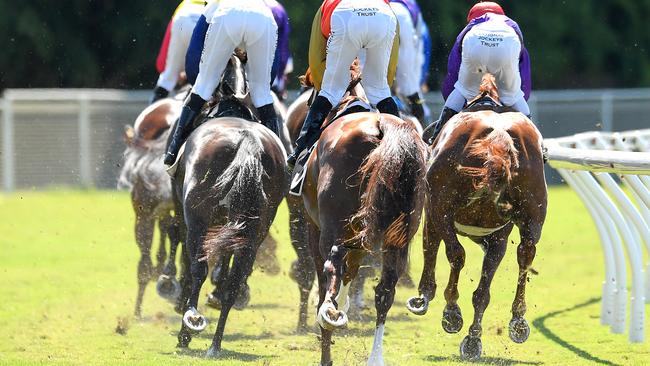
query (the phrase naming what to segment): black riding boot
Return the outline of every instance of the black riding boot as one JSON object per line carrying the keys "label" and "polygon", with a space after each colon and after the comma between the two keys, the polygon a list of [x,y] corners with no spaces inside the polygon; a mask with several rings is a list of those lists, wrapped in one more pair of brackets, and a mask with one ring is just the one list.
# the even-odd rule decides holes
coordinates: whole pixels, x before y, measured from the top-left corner
{"label": "black riding boot", "polygon": [[400,116],[398,107],[395,101],[392,97],[388,97],[378,102],[376,106],[380,113],[385,113],[393,115],[399,118]]}
{"label": "black riding boot", "polygon": [[257,108],[260,119],[262,124],[270,130],[277,136],[280,137],[279,133],[279,129],[276,111],[272,103]]}
{"label": "black riding boot", "polygon": [[191,127],[195,119],[201,110],[206,101],[196,94],[192,93],[189,99],[183,107],[181,114],[174,127],[173,131],[168,140],[167,147],[164,159],[164,164],[168,166],[173,165],[177,157],[177,155],[182,145],[191,133]]}
{"label": "black riding boot", "polygon": [[315,143],[319,139],[321,132],[321,125],[331,110],[332,105],[327,98],[318,95],[314,100],[304,122],[299,136],[296,142],[296,146],[292,154],[288,157],[287,162],[290,168],[293,168],[301,152]]}
{"label": "black riding boot", "polygon": [[433,123],[429,126],[423,131],[423,139],[427,144],[431,145],[435,140],[441,131],[445,123],[455,115],[459,112],[447,107],[444,107],[438,120]]}
{"label": "black riding boot", "polygon": [[153,93],[153,94],[150,100],[150,104],[152,104],[157,101],[168,97],[169,93],[166,89],[159,86],[158,86],[154,88]]}
{"label": "black riding boot", "polygon": [[423,106],[424,100],[420,98],[419,92],[407,97],[411,113],[424,127],[427,123],[425,120],[425,115]]}

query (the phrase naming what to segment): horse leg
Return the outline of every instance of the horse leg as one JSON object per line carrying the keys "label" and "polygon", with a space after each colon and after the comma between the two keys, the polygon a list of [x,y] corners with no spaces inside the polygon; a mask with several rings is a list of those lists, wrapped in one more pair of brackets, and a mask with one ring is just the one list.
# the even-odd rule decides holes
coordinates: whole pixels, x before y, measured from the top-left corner
{"label": "horse leg", "polygon": [[310,291],[314,280],[315,274],[314,266],[309,245],[310,235],[315,235],[315,233],[311,233],[306,223],[302,200],[303,199],[291,196],[287,199],[289,206],[291,243],[297,255],[297,260],[292,264],[290,276],[298,283],[300,294],[300,301],[299,316],[297,328],[298,332],[302,332],[308,329],[307,322],[307,318],[309,298]]}
{"label": "horse leg", "polygon": [[417,315],[423,315],[427,312],[429,302],[434,298],[437,287],[435,277],[436,261],[441,239],[439,235],[435,232],[431,219],[427,218],[424,225],[423,246],[424,265],[418,289],[419,293],[419,297],[411,297],[407,302],[407,306],[408,310]]}
{"label": "horse leg", "polygon": [[384,328],[387,314],[394,301],[395,291],[395,287],[399,278],[404,272],[406,268],[408,260],[408,246],[401,248],[385,248],[383,254],[382,275],[379,283],[375,289],[375,305],[377,314],[375,335],[372,350],[368,360],[368,366],[383,366],[384,364],[382,345],[383,344]]}
{"label": "horse leg", "polygon": [[200,291],[203,283],[207,277],[208,266],[206,261],[199,261],[199,258],[203,257],[203,250],[202,246],[204,239],[205,228],[199,225],[195,226],[188,224],[187,233],[187,239],[184,246],[187,250],[190,263],[191,289],[184,311],[181,330],[179,333],[179,345],[182,343],[181,336],[187,334],[202,332],[207,326],[207,319],[201,314],[197,310]]}
{"label": "horse leg", "polygon": [[354,311],[351,310],[349,315],[352,316],[356,315],[360,316],[361,310],[366,308],[364,297],[364,291],[365,281],[369,278],[373,277],[375,273],[375,262],[378,262],[375,255],[366,255],[363,260],[356,277],[352,282],[350,288],[350,301],[351,307]]}
{"label": "horse leg", "polygon": [[167,234],[169,238],[170,242],[170,250],[168,259],[164,269],[163,270],[163,274],[171,277],[175,277],[177,273],[176,262],[176,255],[179,244],[181,239],[179,224],[177,223],[175,218],[171,218],[170,223],[168,226]]}
{"label": "horse leg", "polygon": [[212,292],[208,296],[206,304],[207,305],[215,309],[221,309],[221,303],[226,287],[228,278],[230,262],[233,254],[222,254],[216,262],[211,274],[211,283],[215,286]]}
{"label": "horse leg", "polygon": [[217,357],[221,352],[221,345],[225,329],[226,322],[230,311],[234,305],[241,288],[246,282],[249,275],[251,274],[256,253],[256,248],[252,248],[248,246],[237,253],[234,257],[233,264],[227,279],[224,285],[223,295],[221,301],[221,307],[219,321],[212,342],[211,346],[207,352],[206,357]]}
{"label": "horse leg", "polygon": [[164,213],[158,220],[159,238],[159,245],[156,257],[156,274],[159,275],[163,272],[165,264],[165,260],[167,259],[166,246],[166,240],[170,225],[171,218],[168,213]]}
{"label": "horse leg", "polygon": [[481,356],[482,350],[482,346],[480,338],[482,334],[482,328],[481,324],[484,312],[488,305],[490,300],[490,287],[495,273],[506,251],[508,234],[510,233],[511,225],[509,227],[502,229],[496,233],[488,236],[483,239],[483,244],[485,249],[485,253],[482,267],[481,278],[477,288],[473,294],[472,300],[474,308],[474,315],[473,322],[469,329],[469,335],[465,337],[461,344],[460,349],[461,358],[468,360],[476,360]]}
{"label": "horse leg", "polygon": [[185,304],[186,304],[191,292],[191,285],[190,264],[190,259],[187,251],[184,245],[182,245],[181,252],[181,269],[179,281],[181,290],[180,296],[176,300],[175,308],[174,309],[177,314],[183,315],[185,308]]}
{"label": "horse leg", "polygon": [[[323,270],[325,263],[321,255],[320,248],[319,246],[321,233],[317,226],[309,220],[307,220],[309,233],[309,245],[310,247],[318,285],[319,300],[317,306],[317,314],[322,305],[324,304],[327,292],[327,283],[328,278]],[[321,332],[321,359],[320,366],[331,366],[332,364],[331,356],[332,330],[324,328],[325,327],[319,325]]]}
{"label": "horse leg", "polygon": [[522,343],[526,341],[530,333],[530,329],[524,317],[526,311],[525,294],[525,289],[529,270],[536,254],[536,245],[541,236],[542,224],[533,224],[520,227],[520,236],[521,242],[517,249],[517,257],[519,268],[518,282],[514,301],[512,307],[512,319],[509,325],[509,335],[512,340],[517,343]]}
{"label": "horse leg", "polygon": [[[321,254],[330,248],[328,258],[324,263],[323,270],[327,279],[325,298],[318,311],[317,321],[323,327],[332,330],[344,327],[348,321],[347,312],[349,304],[347,293],[349,288],[349,282],[345,283],[342,281],[345,270],[345,257],[348,250],[339,242],[337,233],[321,233],[320,242]],[[334,243],[330,247],[329,243]]]}
{"label": "horse leg", "polygon": [[135,232],[136,239],[140,252],[140,259],[138,264],[137,273],[138,290],[136,299],[135,310],[135,316],[140,317],[144,293],[147,285],[151,277],[153,265],[151,260],[150,253],[153,239],[154,221],[153,215],[149,212],[140,211],[136,211]]}
{"label": "horse leg", "polygon": [[[448,283],[444,293],[447,304],[443,312],[442,325],[443,329],[448,333],[455,333],[459,332],[463,325],[463,320],[461,310],[457,303],[459,297],[458,286],[459,275],[465,263],[465,251],[458,239],[453,229],[448,229],[443,234],[443,239],[445,243],[445,248],[447,257],[450,264],[450,274]],[[453,228],[453,223],[450,227]]]}

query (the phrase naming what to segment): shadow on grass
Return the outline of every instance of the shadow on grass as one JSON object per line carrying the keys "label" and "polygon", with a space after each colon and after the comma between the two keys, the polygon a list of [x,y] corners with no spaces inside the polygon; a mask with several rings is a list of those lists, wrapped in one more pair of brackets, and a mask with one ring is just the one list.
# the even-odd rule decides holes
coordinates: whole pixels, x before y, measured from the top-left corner
{"label": "shadow on grass", "polygon": [[[263,332],[259,334],[234,333],[229,334],[225,333],[223,338],[224,342],[244,340],[257,340],[270,339],[274,337],[274,334],[270,332]],[[214,333],[215,332],[205,331],[200,333],[193,336],[194,338],[207,339],[213,339]],[[176,332],[177,337],[178,332]]]}
{"label": "shadow on grass", "polygon": [[505,366],[514,365],[539,365],[544,364],[541,362],[525,361],[510,359],[495,357],[483,357],[478,360],[469,362],[462,359],[458,356],[447,357],[433,356],[428,356],[423,359],[429,362],[440,362],[447,363],[451,362],[460,363],[487,364],[501,365]]}
{"label": "shadow on grass", "polygon": [[[214,357],[213,359],[218,360],[235,360],[247,362],[253,362],[257,361],[261,359],[268,359],[277,358],[277,356],[271,355],[259,355],[241,352],[226,350],[222,350],[218,357]],[[177,355],[195,358],[207,359],[206,354],[207,350],[197,349],[181,348],[177,348],[175,352],[162,352],[161,354],[168,356],[176,354]]]}
{"label": "shadow on grass", "polygon": [[598,302],[602,299],[598,297],[599,298],[593,298],[583,303],[575,305],[575,306],[561,310],[549,313],[541,317],[535,319],[532,324],[536,328],[547,338],[580,357],[584,359],[598,364],[618,366],[619,365],[609,361],[598,358],[583,350],[569,343],[561,338],[545,325],[545,321],[558,315],[585,307]]}

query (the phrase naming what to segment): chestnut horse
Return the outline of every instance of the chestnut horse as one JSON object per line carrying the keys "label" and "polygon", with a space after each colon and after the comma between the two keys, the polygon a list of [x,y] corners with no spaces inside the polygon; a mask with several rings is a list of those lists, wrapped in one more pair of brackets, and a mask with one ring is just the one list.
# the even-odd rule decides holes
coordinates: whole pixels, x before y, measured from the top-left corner
{"label": "chestnut horse", "polygon": [[[171,182],[160,159],[163,153],[169,129],[180,113],[181,101],[168,98],[159,101],[144,109],[137,118],[133,127],[125,126],[125,141],[127,146],[124,155],[124,162],[119,175],[118,188],[130,190],[132,204],[135,214],[135,237],[141,254],[137,272],[138,288],[134,314],[140,318],[143,298],[146,286],[151,279],[160,274],[173,278],[176,274],[175,257],[180,237],[177,220],[172,214],[173,204],[171,189]],[[154,270],[151,258],[151,249],[156,221],[160,232],[160,242],[156,258],[158,264]],[[179,285],[173,281],[166,296],[171,299],[178,295]],[[165,244],[167,236],[170,240],[170,253],[166,266],[164,263],[167,258]]]}
{"label": "chestnut horse", "polygon": [[451,266],[449,281],[444,293],[447,304],[443,313],[442,326],[447,333],[459,332],[464,322],[457,302],[459,274],[465,263],[465,252],[456,234],[465,236],[481,246],[485,253],[479,285],[473,294],[474,318],[467,337],[461,342],[460,351],[462,359],[477,360],[482,352],[481,336],[483,315],[490,299],[490,286],[494,275],[506,251],[508,237],[515,225],[519,228],[521,242],[517,249],[519,273],[509,329],[510,338],[518,344],[527,340],[530,330],[524,316],[526,311],[525,290],[528,272],[533,261],[545,218],[547,205],[547,193],[544,175],[542,137],[533,122],[520,113],[500,105],[494,75],[485,74],[480,89],[481,94],[462,112],[452,118],[446,125],[433,145],[432,158],[427,175],[428,191],[425,212],[425,224],[423,246],[425,263],[419,287],[420,296],[409,299],[407,306],[414,314],[424,315],[436,292],[435,267],[440,241],[444,240],[446,254]]}
{"label": "chestnut horse", "polygon": [[220,352],[226,321],[237,295],[251,273],[257,250],[267,234],[278,207],[288,190],[288,177],[285,160],[286,154],[279,139],[269,129],[257,123],[239,117],[251,118],[252,114],[248,106],[240,101],[239,96],[246,84],[242,65],[237,57],[231,57],[217,92],[215,118],[209,118],[194,130],[187,140],[172,181],[176,210],[183,219],[187,235],[184,245],[187,253],[183,260],[189,261],[191,284],[183,289],[181,297],[185,300],[184,314],[178,338],[180,347],[187,347],[193,334],[206,329],[207,319],[197,311],[200,290],[208,274],[208,259],[213,262],[225,257],[233,256],[232,265],[224,262],[221,271],[226,271],[227,277],[220,299],[221,307],[219,321],[207,356],[217,356]]}
{"label": "chestnut horse", "polygon": [[[328,123],[334,114],[351,102],[364,98],[352,95],[345,98],[329,116],[323,133],[308,159],[303,194],[311,250],[318,278],[319,296],[317,319],[321,329],[321,365],[331,365],[331,337],[333,331],[347,325],[348,290],[351,282],[355,277],[361,261],[369,250],[381,251],[383,262],[381,279],[376,288],[375,303],[377,314],[375,338],[369,364],[383,364],[382,345],[386,316],[394,300],[395,286],[407,263],[409,242],[416,232],[420,221],[424,191],[424,177],[426,169],[426,146],[419,136],[415,125],[390,115],[367,112],[351,113]],[[353,80],[348,92],[353,90],[358,81]]]}

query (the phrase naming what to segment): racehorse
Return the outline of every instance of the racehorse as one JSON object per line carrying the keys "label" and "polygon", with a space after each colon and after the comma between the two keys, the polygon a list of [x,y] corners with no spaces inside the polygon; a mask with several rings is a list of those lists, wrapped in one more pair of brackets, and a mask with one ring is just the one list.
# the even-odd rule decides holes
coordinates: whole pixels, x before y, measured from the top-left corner
{"label": "racehorse", "polygon": [[[124,137],[127,146],[124,153],[124,163],[119,174],[118,189],[130,189],[132,205],[135,213],[135,235],[141,256],[137,269],[138,288],[134,314],[140,318],[143,298],[146,286],[152,277],[159,274],[174,277],[176,273],[175,256],[180,238],[177,219],[172,215],[173,205],[171,190],[171,182],[160,159],[164,151],[169,128],[180,113],[181,104],[179,100],[168,98],[159,101],[144,109],[137,118],[133,127],[126,125]],[[154,229],[157,220],[160,233],[160,242],[156,258],[157,266],[153,268],[150,252],[152,245]],[[164,263],[167,258],[165,244],[167,236],[170,240],[170,250],[169,259],[166,265]],[[179,295],[173,290],[174,283],[167,293],[170,298]]]}
{"label": "racehorse", "polygon": [[533,261],[545,218],[547,205],[547,193],[543,168],[544,161],[541,135],[531,120],[510,108],[500,106],[495,77],[487,73],[482,80],[479,96],[471,102],[467,108],[448,122],[434,143],[430,165],[427,175],[428,191],[425,212],[424,247],[424,267],[419,286],[419,296],[409,299],[407,306],[414,314],[424,315],[436,292],[435,267],[440,240],[444,240],[446,254],[451,266],[449,281],[444,293],[447,304],[443,313],[442,326],[447,333],[459,332],[464,322],[457,302],[459,274],[465,263],[465,252],[456,234],[465,236],[481,246],[485,253],[479,285],[473,295],[474,317],[467,336],[459,346],[462,359],[476,360],[481,356],[482,317],[490,299],[490,284],[506,250],[508,237],[515,225],[519,228],[521,241],[517,249],[519,275],[509,328],[510,339],[520,344],[528,338],[530,330],[524,316],[526,310],[525,293],[528,272]]}
{"label": "racehorse", "polygon": [[247,93],[243,67],[239,57],[233,56],[228,63],[216,95],[216,111],[213,118],[209,118],[195,129],[187,140],[183,154],[179,158],[172,182],[176,208],[183,219],[187,235],[184,244],[187,254],[183,259],[189,262],[191,284],[183,288],[181,296],[186,300],[181,328],[178,337],[180,347],[187,347],[192,338],[192,334],[204,330],[207,325],[207,319],[197,311],[199,292],[208,272],[208,260],[212,262],[220,261],[224,256],[233,257],[232,265],[223,262],[221,271],[227,273],[226,289],[222,292],[220,317],[208,356],[217,356],[220,352],[226,321],[238,293],[251,272],[258,247],[266,236],[279,204],[286,194],[288,186],[288,176],[285,163],[286,155],[279,140],[270,130],[258,123],[252,121],[252,111],[239,98]]}
{"label": "racehorse", "polygon": [[377,314],[375,338],[369,364],[383,364],[382,342],[386,317],[394,298],[395,286],[407,263],[409,242],[417,230],[422,209],[426,155],[426,146],[419,136],[413,123],[404,121],[391,115],[368,112],[350,113],[331,122],[334,114],[357,101],[365,99],[359,86],[360,78],[353,78],[346,96],[328,117],[322,136],[307,160],[303,197],[309,232],[310,245],[318,277],[319,295],[317,319],[321,329],[321,365],[331,365],[331,332],[347,325],[348,289],[357,272],[361,259],[371,250],[381,251],[383,259],[381,280],[376,288],[375,303]]}

